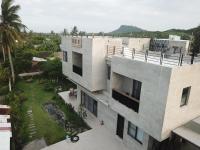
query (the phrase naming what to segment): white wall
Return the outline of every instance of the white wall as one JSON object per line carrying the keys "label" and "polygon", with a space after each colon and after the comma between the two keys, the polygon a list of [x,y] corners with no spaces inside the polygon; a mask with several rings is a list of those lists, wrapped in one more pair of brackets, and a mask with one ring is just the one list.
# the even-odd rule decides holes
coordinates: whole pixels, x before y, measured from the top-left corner
{"label": "white wall", "polygon": [[[109,130],[114,136],[115,134],[117,139],[118,138],[119,138],[116,134],[117,125],[117,121],[118,113],[112,110],[109,106],[110,105],[106,105],[99,101],[98,100],[95,96],[95,95],[90,92],[87,90],[79,86],[78,87],[78,95],[77,97],[79,102],[81,102],[81,95],[80,97],[81,92],[79,91],[82,91],[94,99],[98,102],[98,114],[97,119],[100,121],[104,120],[104,126],[109,129]],[[126,145],[128,149],[133,150],[147,150],[148,145],[149,141],[149,137],[148,134],[144,133],[143,144],[141,144],[127,134],[128,130],[128,120],[125,118],[124,130],[123,139],[121,139],[125,145]]]}
{"label": "white wall", "polygon": [[124,42],[125,43],[129,44],[126,46],[131,50],[134,48],[136,51],[140,51],[149,50],[150,44],[150,38],[123,38]]}
{"label": "white wall", "polygon": [[[161,136],[164,117],[166,103],[168,94],[168,90],[171,74],[171,68],[161,66],[138,61],[121,57],[116,56],[112,58],[112,72],[120,74],[129,78],[137,80],[142,82],[141,94],[140,99],[139,113],[137,113],[123,105],[113,99],[110,100],[110,104],[112,109],[128,119],[134,124],[156,139],[160,141],[162,140]],[[112,87],[116,87],[119,83],[114,79],[111,78]],[[114,77],[116,76],[111,76]]]}
{"label": "white wall", "polygon": [[[63,62],[63,73],[75,82],[83,86],[89,90],[92,91],[97,91],[106,89],[107,85],[106,80],[107,77],[106,72],[106,63],[107,45],[114,47],[115,45],[116,49],[120,49],[122,44],[122,40],[121,39],[97,37],[93,38],[85,38],[87,37],[82,38],[82,47],[78,48],[79,47],[73,47],[72,44],[72,37],[63,37],[62,40],[63,43],[60,45],[65,45],[63,46],[67,48],[64,50],[68,52],[68,62]],[[72,71],[72,52],[76,52],[82,54],[82,63],[83,75],[81,76],[78,75]]]}
{"label": "white wall", "polygon": [[[163,138],[165,138],[170,135],[171,130],[172,130],[182,125],[199,116],[200,116],[200,95],[199,97],[200,90],[200,64],[192,64],[194,65],[190,65],[173,68],[170,82],[169,91],[166,108],[163,127],[162,131],[163,133]],[[189,98],[188,103],[186,106],[180,107],[182,92],[183,88],[188,87],[191,86],[191,89]]]}

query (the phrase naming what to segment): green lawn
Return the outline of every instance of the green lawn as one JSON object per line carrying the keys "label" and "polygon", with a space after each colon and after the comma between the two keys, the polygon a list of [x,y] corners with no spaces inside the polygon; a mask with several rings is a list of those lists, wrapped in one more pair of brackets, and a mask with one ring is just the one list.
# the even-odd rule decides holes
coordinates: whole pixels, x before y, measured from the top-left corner
{"label": "green lawn", "polygon": [[[48,145],[51,144],[55,143],[65,138],[65,133],[64,129],[60,126],[59,126],[57,122],[50,117],[48,113],[44,110],[42,105],[46,102],[51,101],[53,96],[55,95],[54,92],[48,92],[44,91],[43,86],[42,84],[39,84],[37,80],[31,83],[28,83],[24,81],[19,81],[16,86],[17,86],[17,89],[24,91],[24,95],[29,99],[23,104],[23,112],[24,116],[22,130],[22,135],[23,143],[26,143],[35,139],[44,137]],[[30,138],[29,135],[30,130],[29,130],[28,126],[30,123],[30,118],[27,114],[27,110],[30,110],[28,109],[32,109],[33,113],[33,120],[36,127],[36,131],[37,131],[34,137]]]}

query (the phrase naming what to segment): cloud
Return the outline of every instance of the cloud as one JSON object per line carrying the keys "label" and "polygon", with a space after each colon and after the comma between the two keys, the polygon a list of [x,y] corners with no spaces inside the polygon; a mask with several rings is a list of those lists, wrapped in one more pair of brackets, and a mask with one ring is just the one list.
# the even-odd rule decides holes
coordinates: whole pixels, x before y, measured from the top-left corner
{"label": "cloud", "polygon": [[165,30],[171,28],[190,28],[198,25],[200,18],[200,10],[198,7],[200,4],[200,0],[132,0],[16,0],[16,3],[21,5],[20,14],[24,23],[31,29],[35,31],[45,32],[49,32],[53,30],[57,32],[61,31],[65,28],[71,29],[73,25],[77,25],[80,30],[84,30],[88,32],[111,31],[123,24],[133,25],[141,27],[148,30]]}

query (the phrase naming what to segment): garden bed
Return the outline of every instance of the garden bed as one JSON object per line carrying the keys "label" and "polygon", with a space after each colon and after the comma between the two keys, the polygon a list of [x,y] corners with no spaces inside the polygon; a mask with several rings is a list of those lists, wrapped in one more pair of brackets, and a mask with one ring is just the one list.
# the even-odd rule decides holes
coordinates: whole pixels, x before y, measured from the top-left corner
{"label": "garden bed", "polygon": [[[44,85],[46,84],[40,84],[38,80],[33,80],[33,82],[29,83],[23,80],[21,80],[17,83],[16,88],[28,99],[23,103],[22,108],[23,111],[20,113],[23,113],[22,123],[20,126],[20,135],[22,144],[26,144],[36,139],[40,139],[44,137],[45,141],[46,141],[47,145],[50,145],[65,139],[67,130],[63,127],[64,122],[63,120],[67,121],[68,122],[72,125],[73,129],[78,129],[78,132],[82,132],[88,129],[89,129],[87,125],[79,116],[73,109],[72,107],[67,105],[59,99],[54,90],[52,91],[48,91],[44,90]],[[29,137],[30,130],[28,128],[30,125],[30,119],[27,115],[27,111],[28,111],[31,110],[33,119],[32,122],[36,128],[36,132],[34,136],[33,137]],[[47,111],[47,105],[48,107],[52,107],[56,107],[52,109]],[[56,113],[56,115],[51,112],[53,110],[60,113]]]}

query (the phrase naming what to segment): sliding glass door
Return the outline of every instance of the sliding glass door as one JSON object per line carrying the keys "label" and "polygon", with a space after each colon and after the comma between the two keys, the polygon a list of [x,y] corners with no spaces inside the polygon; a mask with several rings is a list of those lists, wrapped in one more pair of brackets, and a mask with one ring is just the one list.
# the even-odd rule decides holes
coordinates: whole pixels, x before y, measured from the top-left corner
{"label": "sliding glass door", "polygon": [[91,97],[86,94],[87,93],[81,92],[81,96],[82,94],[81,99],[82,103],[84,107],[92,113],[97,117],[97,113],[98,109],[97,101],[95,100]]}

